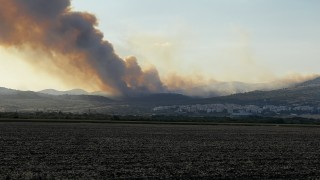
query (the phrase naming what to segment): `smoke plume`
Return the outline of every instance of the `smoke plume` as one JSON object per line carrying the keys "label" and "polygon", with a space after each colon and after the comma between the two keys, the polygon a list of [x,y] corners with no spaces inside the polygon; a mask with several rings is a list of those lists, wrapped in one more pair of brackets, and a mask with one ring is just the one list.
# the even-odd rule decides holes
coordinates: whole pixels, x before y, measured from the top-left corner
{"label": "smoke plume", "polygon": [[75,12],[71,11],[70,0],[0,0],[0,45],[6,47],[22,48],[26,46],[35,50],[45,52],[50,56],[53,62],[50,63],[75,76],[78,74],[84,74],[88,77],[97,79],[100,90],[110,91],[114,94],[127,96],[147,93],[162,92],[166,90],[160,79],[156,69],[151,69],[146,71],[142,70],[134,57],[123,59],[116,54],[112,45],[104,39],[102,32],[97,29],[98,22],[94,15],[84,12]]}

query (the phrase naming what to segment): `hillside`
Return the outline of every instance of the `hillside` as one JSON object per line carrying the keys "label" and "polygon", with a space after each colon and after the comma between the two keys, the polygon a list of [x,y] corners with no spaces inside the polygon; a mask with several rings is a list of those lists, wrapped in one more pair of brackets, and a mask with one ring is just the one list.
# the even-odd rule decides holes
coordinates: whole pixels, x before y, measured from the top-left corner
{"label": "hillside", "polygon": [[86,95],[84,91],[80,90],[63,91],[49,90],[41,91],[41,93],[29,91],[21,91],[4,88],[0,88],[0,111],[39,111],[37,110],[46,111],[82,112],[116,113],[121,114],[137,114],[152,113],[152,108],[160,106],[189,105],[194,105],[198,104],[202,105],[209,104],[227,104],[250,105],[257,105],[261,107],[265,105],[286,106],[300,106],[309,105],[315,107],[320,106],[320,78],[316,78],[293,86],[293,87],[269,91],[255,91],[225,96],[206,98],[199,98],[187,96],[182,94],[168,93],[152,94],[134,97],[126,97],[114,99],[111,99],[105,96],[95,95],[90,94]]}
{"label": "hillside", "polygon": [[53,89],[46,89],[38,92],[40,93],[52,95],[88,95],[89,93],[81,89],[74,89],[66,91],[60,91]]}
{"label": "hillside", "polygon": [[51,95],[29,91],[24,91],[12,90],[4,88],[0,88],[0,111],[36,111],[40,110],[47,111],[47,110],[73,112],[81,112],[88,111],[88,109],[93,110],[101,111],[109,105],[115,103],[115,101],[105,97],[100,96],[78,95]]}
{"label": "hillside", "polygon": [[311,80],[297,85],[293,87],[283,89],[268,91],[255,91],[246,93],[242,93],[226,96],[221,97],[209,98],[199,101],[199,102],[204,103],[222,102],[226,103],[249,104],[273,104],[278,105],[297,104],[301,104],[316,105],[320,104],[320,78],[316,78],[318,79]]}
{"label": "hillside", "polygon": [[198,98],[194,98],[180,94],[170,93],[161,93],[157,94],[154,94],[146,95],[138,97],[131,97],[122,99],[123,102],[126,102],[131,104],[144,105],[165,105],[181,103],[186,103],[191,101],[195,99],[200,99]]}
{"label": "hillside", "polygon": [[10,89],[2,87],[0,87],[0,95],[4,95],[15,94],[19,91],[11,89]]}
{"label": "hillside", "polygon": [[313,87],[320,86],[320,77],[313,79],[300,83],[295,86],[296,87]]}

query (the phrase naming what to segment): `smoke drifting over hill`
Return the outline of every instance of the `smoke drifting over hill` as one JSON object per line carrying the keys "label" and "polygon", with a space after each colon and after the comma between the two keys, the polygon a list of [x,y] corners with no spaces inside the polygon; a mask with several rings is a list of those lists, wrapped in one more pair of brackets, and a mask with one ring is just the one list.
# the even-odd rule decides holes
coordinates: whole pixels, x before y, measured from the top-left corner
{"label": "smoke drifting over hill", "polygon": [[28,47],[35,51],[44,52],[50,61],[45,68],[50,69],[51,65],[56,66],[65,73],[72,74],[75,78],[82,78],[83,83],[95,82],[95,85],[98,84],[100,90],[109,91],[116,95],[133,95],[165,91],[165,88],[160,80],[157,70],[153,69],[146,71],[142,70],[134,57],[123,59],[116,54],[112,45],[104,39],[103,33],[96,28],[98,23],[94,15],[84,12],[75,12],[71,11],[70,0],[53,0],[49,1],[41,0],[0,0],[0,45],[6,47],[23,48]]}
{"label": "smoke drifting over hill", "polygon": [[[141,95],[150,93],[173,92],[196,96],[203,96],[224,95],[241,92],[245,92],[260,89],[271,89],[282,88],[309,78],[298,75],[282,78],[270,77],[270,73],[263,73],[261,66],[255,66],[252,56],[248,50],[249,46],[247,43],[240,43],[240,53],[227,53],[236,56],[231,58],[238,62],[232,61],[228,62],[234,69],[228,70],[228,66],[221,66],[221,71],[229,75],[236,74],[237,69],[244,74],[255,78],[254,74],[261,74],[268,77],[272,83],[254,84],[247,84],[235,82],[228,83],[220,82],[212,77],[206,77],[216,75],[202,75],[201,72],[197,75],[191,71],[184,75],[179,74],[180,65],[185,62],[180,61],[184,57],[178,58],[179,62],[173,63],[170,58],[170,51],[162,51],[161,54],[167,55],[156,60],[157,61],[166,60],[167,64],[158,67],[162,74],[160,79],[157,68],[142,69],[135,57],[120,58],[115,52],[112,44],[104,39],[103,33],[97,28],[98,24],[97,18],[92,14],[85,12],[76,12],[71,10],[71,0],[0,0],[0,47],[9,49],[22,54],[25,56],[24,60],[36,67],[37,72],[41,70],[60,78],[64,82],[74,88],[81,88],[91,91],[104,91],[114,95],[130,96]],[[163,73],[163,69],[169,69],[173,68],[174,74],[172,75]],[[171,50],[173,49],[169,43],[155,44],[157,45],[164,46]],[[148,53],[149,49],[142,48],[140,53]],[[217,58],[216,63],[222,63],[223,59]],[[150,58],[156,59],[154,54],[151,53]],[[184,34],[182,38],[188,37]],[[144,43],[147,47],[149,43]],[[210,68],[210,63],[206,64]],[[138,43],[142,40],[136,40]],[[17,67],[16,71],[20,71]],[[51,85],[55,83],[50,82]]]}

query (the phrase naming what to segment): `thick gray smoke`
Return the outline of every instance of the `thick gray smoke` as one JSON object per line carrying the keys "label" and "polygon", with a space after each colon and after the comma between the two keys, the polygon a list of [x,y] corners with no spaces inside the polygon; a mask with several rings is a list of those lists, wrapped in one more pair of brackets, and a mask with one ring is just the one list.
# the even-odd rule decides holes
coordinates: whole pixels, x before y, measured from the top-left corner
{"label": "thick gray smoke", "polygon": [[[59,61],[66,60],[74,62],[68,64],[76,65],[78,71],[85,70],[88,76],[97,77],[101,83],[99,86],[101,90],[107,90],[120,95],[136,95],[146,93],[163,92],[165,89],[159,77],[157,70],[153,69],[147,71],[143,71],[133,56],[125,60],[119,57],[114,51],[112,44],[105,40],[101,31],[97,30],[97,20],[94,15],[87,13],[71,11],[70,4],[70,0],[0,0],[0,45],[7,47],[18,47],[29,46],[36,49],[39,49],[65,57],[62,59],[54,59],[59,65]],[[70,67],[61,67],[67,71]]]}

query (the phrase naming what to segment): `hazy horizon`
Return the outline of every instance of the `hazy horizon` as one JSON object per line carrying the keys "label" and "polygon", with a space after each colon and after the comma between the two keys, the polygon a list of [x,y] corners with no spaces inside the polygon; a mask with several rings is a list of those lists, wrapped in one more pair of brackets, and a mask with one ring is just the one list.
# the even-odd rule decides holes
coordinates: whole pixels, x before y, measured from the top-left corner
{"label": "hazy horizon", "polygon": [[[104,91],[115,94],[124,94],[152,92],[185,91],[197,87],[210,87],[218,82],[229,82],[236,81],[250,83],[278,82],[279,87],[314,77],[320,73],[318,59],[320,55],[319,14],[318,9],[320,2],[315,0],[308,1],[296,0],[292,1],[258,0],[253,1],[243,0],[228,0],[176,1],[119,0],[114,2],[99,0],[91,2],[80,0],[69,1],[61,0],[40,7],[35,0],[29,3],[15,0],[11,2],[1,0],[0,27],[0,87],[4,87],[23,90],[33,90],[52,89],[65,90],[81,88],[90,91]],[[79,32],[89,33],[80,38],[85,41],[79,46]],[[76,11],[89,13],[73,13]],[[73,35],[78,37],[72,39]],[[203,93],[199,91],[194,93]]]}

